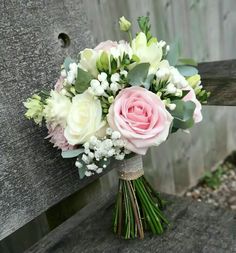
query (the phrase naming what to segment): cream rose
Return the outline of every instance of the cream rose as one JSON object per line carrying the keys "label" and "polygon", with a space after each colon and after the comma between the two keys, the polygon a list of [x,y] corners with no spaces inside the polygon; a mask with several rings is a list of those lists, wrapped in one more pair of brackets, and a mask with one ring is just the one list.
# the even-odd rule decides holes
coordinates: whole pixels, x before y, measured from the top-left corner
{"label": "cream rose", "polygon": [[96,65],[97,60],[99,56],[98,52],[96,50],[90,49],[86,49],[80,52],[80,61],[78,65],[78,66],[84,70],[89,72],[90,73],[95,77],[97,77],[98,73],[98,71]]}
{"label": "cream rose", "polygon": [[99,100],[94,98],[90,93],[86,91],[84,93],[77,95],[72,99],[72,103],[67,119],[67,125],[65,129],[64,134],[69,144],[74,145],[83,143],[89,140],[92,135],[97,135],[102,129],[105,125],[105,121],[102,121],[102,109],[101,104]]}

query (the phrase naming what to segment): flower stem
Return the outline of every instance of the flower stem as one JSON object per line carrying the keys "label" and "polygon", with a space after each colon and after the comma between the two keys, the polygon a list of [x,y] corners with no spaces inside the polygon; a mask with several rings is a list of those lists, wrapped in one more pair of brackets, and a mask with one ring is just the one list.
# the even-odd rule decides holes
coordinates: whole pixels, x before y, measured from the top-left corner
{"label": "flower stem", "polygon": [[129,38],[130,46],[132,45],[132,35],[129,29],[128,34]]}
{"label": "flower stem", "polygon": [[143,176],[139,178],[134,180],[125,180],[119,179],[119,188],[115,207],[114,218],[114,225],[113,227],[114,233],[127,239],[138,237],[143,240],[144,236],[144,229],[151,229],[152,233],[157,234],[161,234],[164,232],[165,224],[169,224],[167,220],[160,209],[162,208],[162,201],[158,193],[155,192],[145,178]]}

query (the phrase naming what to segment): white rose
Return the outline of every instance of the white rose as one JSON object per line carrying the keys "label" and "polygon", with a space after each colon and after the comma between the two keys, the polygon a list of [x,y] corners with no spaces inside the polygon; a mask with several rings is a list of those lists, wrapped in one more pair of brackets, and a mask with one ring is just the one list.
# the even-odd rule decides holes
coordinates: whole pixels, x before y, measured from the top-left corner
{"label": "white rose", "polygon": [[60,125],[65,128],[67,116],[69,111],[70,111],[71,103],[70,99],[64,95],[54,90],[51,90],[50,95],[50,96],[46,101],[47,104],[45,106],[44,113],[46,121],[49,123],[49,122],[55,125]]}
{"label": "white rose", "polygon": [[101,105],[100,100],[96,99],[88,92],[83,93],[75,96],[72,100],[72,104],[67,119],[67,125],[65,129],[64,134],[70,145],[80,144],[84,143],[89,140],[91,136],[95,135],[99,135],[100,130],[105,126],[105,121],[102,121],[102,109]]}
{"label": "white rose", "polygon": [[156,71],[160,63],[162,56],[162,48],[160,44],[156,41],[155,40],[148,42],[147,41],[146,35],[142,32],[140,32],[132,42],[132,46],[133,54],[137,56],[140,60],[139,64],[140,63],[150,63],[149,75],[150,74],[154,74]]}
{"label": "white rose", "polygon": [[97,77],[98,73],[98,71],[96,65],[97,60],[99,55],[98,52],[92,49],[86,49],[80,52],[80,61],[78,65],[78,66],[84,70],[89,72],[90,73],[95,77]]}

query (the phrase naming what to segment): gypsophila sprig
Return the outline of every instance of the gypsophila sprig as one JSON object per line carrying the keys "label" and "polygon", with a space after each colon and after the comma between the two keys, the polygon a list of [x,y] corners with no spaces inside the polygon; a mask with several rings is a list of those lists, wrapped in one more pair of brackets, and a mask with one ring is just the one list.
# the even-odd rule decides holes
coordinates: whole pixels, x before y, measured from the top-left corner
{"label": "gypsophila sprig", "polygon": [[47,138],[54,146],[61,150],[63,159],[74,159],[80,179],[100,174],[107,170],[108,166],[116,167],[119,177],[119,192],[115,207],[113,232],[127,239],[136,237],[143,238],[145,227],[155,234],[162,234],[168,224],[163,212],[163,202],[144,177],[141,155],[145,155],[149,147],[157,146],[166,141],[170,134],[179,130],[186,131],[197,123],[202,121],[202,107],[201,103],[205,103],[210,93],[205,91],[201,83],[201,78],[196,67],[196,62],[187,58],[180,58],[179,43],[169,44],[152,36],[149,17],[138,17],[139,30],[134,36],[131,32],[132,23],[123,16],[119,21],[120,30],[126,32],[129,37],[129,42],[123,40],[117,41],[108,40],[100,43],[94,48],[87,48],[79,52],[79,60],[67,57],[59,69],[60,75],[52,91],[38,93],[27,99],[24,105],[27,109],[25,116],[41,126],[44,121],[48,131]]}

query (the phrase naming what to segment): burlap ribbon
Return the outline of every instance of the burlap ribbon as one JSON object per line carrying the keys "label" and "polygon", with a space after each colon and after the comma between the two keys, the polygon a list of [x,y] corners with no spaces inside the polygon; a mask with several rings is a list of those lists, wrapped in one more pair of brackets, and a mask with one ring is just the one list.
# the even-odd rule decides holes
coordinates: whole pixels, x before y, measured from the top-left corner
{"label": "burlap ribbon", "polygon": [[144,175],[143,164],[141,155],[134,155],[134,156],[128,159],[125,159],[119,162],[118,165],[118,174],[120,179],[127,180],[134,180]]}

